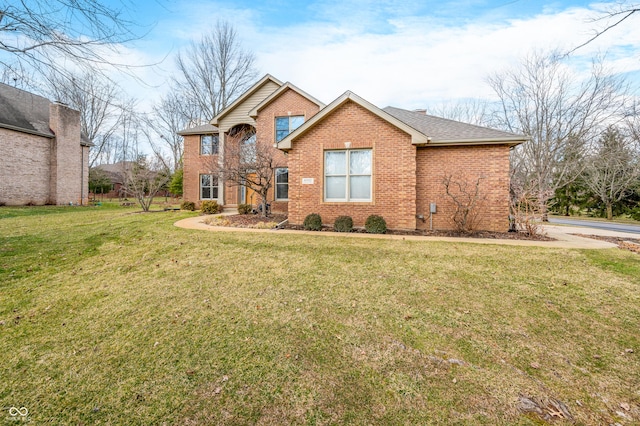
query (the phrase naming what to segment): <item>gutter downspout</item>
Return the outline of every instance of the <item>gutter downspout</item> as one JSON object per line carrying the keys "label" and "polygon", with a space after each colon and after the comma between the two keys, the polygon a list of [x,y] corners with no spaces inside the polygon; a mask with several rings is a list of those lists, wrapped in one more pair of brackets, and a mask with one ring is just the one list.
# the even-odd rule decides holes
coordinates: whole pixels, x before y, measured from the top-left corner
{"label": "gutter downspout", "polygon": [[[85,186],[84,181],[85,177],[84,172],[84,148],[81,144],[81,151],[80,149],[81,157],[81,164],[80,162],[81,170],[81,180],[80,197],[80,201],[79,205],[81,206],[84,205],[84,190]],[[87,196],[88,198],[88,193]]]}

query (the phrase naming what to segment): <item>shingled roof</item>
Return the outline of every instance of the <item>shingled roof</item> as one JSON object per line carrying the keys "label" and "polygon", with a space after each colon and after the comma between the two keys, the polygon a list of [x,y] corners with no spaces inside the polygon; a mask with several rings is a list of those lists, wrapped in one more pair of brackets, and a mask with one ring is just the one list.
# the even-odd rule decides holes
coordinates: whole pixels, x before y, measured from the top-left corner
{"label": "shingled roof", "polygon": [[419,111],[411,111],[389,106],[382,109],[387,113],[417,130],[426,135],[430,138],[430,143],[439,144],[452,144],[471,143],[483,141],[502,142],[514,144],[518,144],[528,140],[524,136],[485,127],[464,123],[457,121],[425,114],[425,112]]}
{"label": "shingled roof", "polygon": [[[0,84],[0,128],[3,128],[50,138],[54,138],[55,134],[50,128],[50,106],[52,102],[41,96],[1,83]],[[85,134],[81,132],[80,139],[80,144],[84,146],[95,146]]]}
{"label": "shingled roof", "polygon": [[51,102],[46,98],[0,83],[0,127],[51,138],[55,136],[49,126],[49,106]]}
{"label": "shingled roof", "polygon": [[196,126],[179,131],[177,134],[182,136],[189,135],[212,134],[219,133],[219,129],[215,126],[208,123],[202,125]]}

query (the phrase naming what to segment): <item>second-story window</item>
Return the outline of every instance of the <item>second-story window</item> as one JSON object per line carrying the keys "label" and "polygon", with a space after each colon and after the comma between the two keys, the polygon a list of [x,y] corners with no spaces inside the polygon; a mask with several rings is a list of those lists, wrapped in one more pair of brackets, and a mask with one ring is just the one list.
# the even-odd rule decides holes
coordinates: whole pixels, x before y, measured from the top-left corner
{"label": "second-story window", "polygon": [[200,142],[200,155],[213,155],[218,154],[218,143],[219,139],[218,135],[201,135]]}
{"label": "second-story window", "polygon": [[276,135],[276,142],[278,142],[285,138],[288,134],[292,132],[299,127],[304,123],[304,116],[287,116],[283,117],[276,117],[275,121]]}

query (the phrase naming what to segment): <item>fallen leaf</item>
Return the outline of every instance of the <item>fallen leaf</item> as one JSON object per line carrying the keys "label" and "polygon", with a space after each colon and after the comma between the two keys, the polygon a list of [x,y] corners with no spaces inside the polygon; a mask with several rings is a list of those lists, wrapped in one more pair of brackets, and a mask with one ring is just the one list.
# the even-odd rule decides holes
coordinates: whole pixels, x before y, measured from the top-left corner
{"label": "fallen leaf", "polygon": [[539,369],[540,367],[540,365],[538,363],[534,362],[530,364],[531,367],[535,369]]}
{"label": "fallen leaf", "polygon": [[620,407],[624,409],[626,411],[630,411],[630,405],[627,403],[620,403]]}

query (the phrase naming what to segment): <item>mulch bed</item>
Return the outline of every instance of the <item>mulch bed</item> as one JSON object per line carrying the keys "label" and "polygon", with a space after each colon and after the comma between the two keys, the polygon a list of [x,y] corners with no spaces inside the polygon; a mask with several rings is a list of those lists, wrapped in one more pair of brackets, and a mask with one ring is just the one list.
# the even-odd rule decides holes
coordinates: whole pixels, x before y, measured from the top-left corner
{"label": "mulch bed", "polygon": [[278,214],[274,213],[266,217],[256,214],[237,215],[233,215],[225,216],[225,219],[229,221],[233,227],[248,227],[255,224],[260,223],[267,223],[271,222],[280,223],[287,219],[287,215],[283,214]]}
{"label": "mulch bed", "polygon": [[[520,232],[509,232],[505,233],[484,231],[469,233],[463,233],[454,231],[402,230],[387,230],[387,234],[394,235],[421,236],[456,237],[471,238],[496,239],[522,240],[545,241],[554,241],[554,239],[544,235],[530,235]],[[248,227],[261,222],[274,222],[279,223],[287,219],[287,215],[274,213],[265,218],[259,215],[247,214],[249,215],[232,215],[224,217],[235,227]],[[303,226],[285,224],[282,229],[300,230],[304,230]],[[324,226],[320,232],[334,232],[333,227]],[[355,233],[367,233],[363,228],[358,228],[351,231]]]}
{"label": "mulch bed", "polygon": [[585,234],[572,234],[581,237],[605,241],[616,244],[619,248],[631,251],[635,253],[640,254],[640,238],[626,238],[610,236],[589,235]]}

